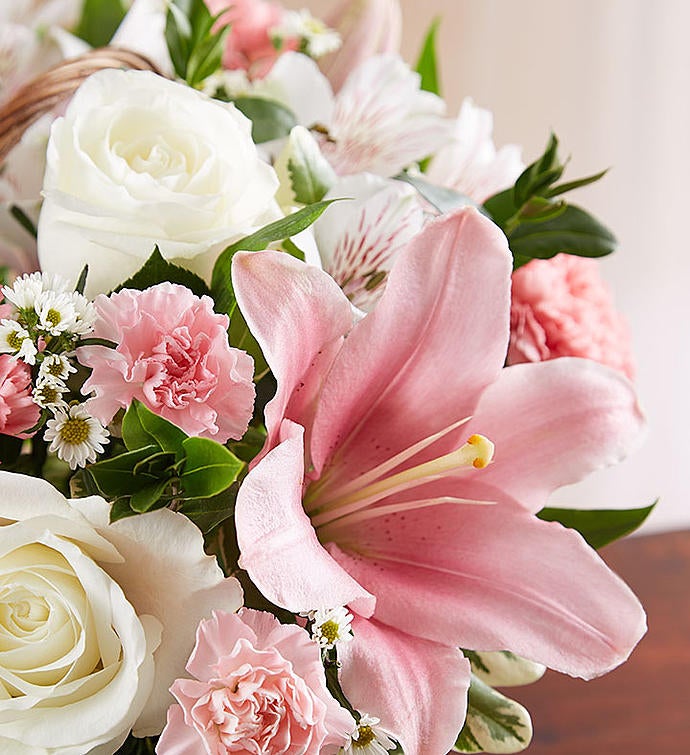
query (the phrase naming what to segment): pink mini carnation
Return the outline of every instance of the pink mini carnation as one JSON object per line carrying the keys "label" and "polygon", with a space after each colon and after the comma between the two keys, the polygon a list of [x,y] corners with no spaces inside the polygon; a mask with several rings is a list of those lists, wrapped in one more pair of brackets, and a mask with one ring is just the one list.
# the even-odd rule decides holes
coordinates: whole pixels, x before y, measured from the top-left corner
{"label": "pink mini carnation", "polygon": [[245,70],[253,77],[262,77],[266,75],[275,61],[286,48],[277,51],[271,40],[270,35],[271,29],[280,25],[286,12],[279,4],[262,0],[205,0],[207,6],[213,15],[227,9],[218,22],[222,24],[231,24],[223,57],[224,68]]}
{"label": "pink mini carnation", "polygon": [[512,280],[511,331],[507,363],[537,362],[564,356],[583,357],[605,364],[633,378],[634,369],[629,332],[623,318],[615,309],[609,289],[600,276],[597,263],[593,260],[566,254],[561,254],[549,260],[533,260],[514,272]]}
{"label": "pink mini carnation", "polygon": [[135,398],[191,435],[211,438],[224,444],[229,438],[239,439],[244,434],[252,414],[255,392],[253,382],[253,360],[245,352],[229,347],[227,337],[228,317],[213,312],[213,301],[208,297],[198,297],[185,287],[169,283],[162,283],[142,291],[125,289],[109,296],[99,295],[94,302],[98,315],[93,335],[118,343],[116,350],[99,346],[84,347],[78,350],[79,361],[94,370],[82,388],[84,394],[95,393],[88,403],[91,413],[104,424],[109,423],[119,409],[128,407]]}
{"label": "pink mini carnation", "polygon": [[23,362],[7,354],[0,354],[0,433],[6,435],[17,437],[29,437],[23,432],[37,424],[41,409],[32,401],[31,384],[31,373],[29,367]]}
{"label": "pink mini carnation", "polygon": [[186,668],[195,679],[177,679],[170,690],[180,704],[169,707],[167,723],[156,749],[157,754],[196,755],[203,753],[222,755],[229,752],[274,755],[290,754],[315,755],[334,753],[347,743],[356,726],[353,717],[335,701],[328,691],[318,646],[303,629],[295,625],[282,625],[269,613],[245,609],[238,614],[214,612],[212,619],[201,622],[197,631],[196,644]]}

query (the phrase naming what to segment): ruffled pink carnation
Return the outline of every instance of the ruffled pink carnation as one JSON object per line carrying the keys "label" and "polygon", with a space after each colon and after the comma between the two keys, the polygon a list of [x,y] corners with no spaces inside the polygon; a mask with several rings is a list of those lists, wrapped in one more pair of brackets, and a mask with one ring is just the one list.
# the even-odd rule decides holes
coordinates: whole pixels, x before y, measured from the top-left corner
{"label": "ruffled pink carnation", "polygon": [[6,435],[17,437],[29,437],[23,432],[37,424],[41,409],[32,401],[31,384],[31,373],[29,367],[23,362],[7,354],[0,354],[0,433]]}
{"label": "ruffled pink carnation", "polygon": [[561,254],[549,260],[534,260],[515,271],[512,280],[511,332],[507,363],[537,362],[564,356],[574,356],[586,358],[602,363],[622,372],[632,379],[635,373],[628,328],[622,316],[615,309],[609,289],[600,276],[597,263],[593,260],[566,254]]}
{"label": "ruffled pink carnation", "polygon": [[275,617],[265,612],[243,609],[239,615],[214,611],[212,619],[201,622],[197,631],[196,644],[186,668],[195,679],[177,679],[170,689],[179,704],[169,708],[167,724],[156,748],[157,754],[194,755],[224,755],[229,752],[274,755],[291,754],[314,755],[334,753],[347,743],[356,726],[353,717],[335,701],[327,690],[319,647],[302,628],[295,625],[281,625]]}
{"label": "ruffled pink carnation", "polygon": [[191,435],[211,438],[222,443],[231,438],[239,439],[245,432],[252,413],[255,393],[253,381],[253,360],[245,352],[229,347],[227,337],[228,317],[213,312],[213,301],[208,297],[197,298],[187,287],[169,283],[162,283],[142,291],[125,289],[109,296],[99,295],[94,302],[98,313],[93,336],[110,340],[118,344],[115,350],[100,346],[84,347],[78,350],[79,361],[94,370],[82,389],[85,395],[92,392],[96,395],[89,400],[89,410],[106,425],[119,409],[128,407],[135,398]]}
{"label": "ruffled pink carnation", "polygon": [[260,0],[204,0],[213,15],[228,9],[219,19],[220,24],[231,24],[223,57],[224,68],[245,70],[253,77],[261,77],[266,75],[275,61],[285,49],[277,50],[272,43],[270,36],[271,29],[281,24],[285,11],[279,4]]}

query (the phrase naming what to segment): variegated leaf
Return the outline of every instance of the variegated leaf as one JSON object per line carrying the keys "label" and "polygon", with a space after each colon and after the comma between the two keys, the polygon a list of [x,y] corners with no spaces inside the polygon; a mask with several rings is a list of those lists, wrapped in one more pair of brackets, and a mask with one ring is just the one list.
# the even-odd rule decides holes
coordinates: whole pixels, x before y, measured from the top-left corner
{"label": "variegated leaf", "polygon": [[486,652],[468,651],[463,651],[471,664],[473,673],[481,680],[490,686],[499,687],[508,687],[526,685],[538,681],[544,674],[546,669],[544,665],[527,660],[507,651]]}

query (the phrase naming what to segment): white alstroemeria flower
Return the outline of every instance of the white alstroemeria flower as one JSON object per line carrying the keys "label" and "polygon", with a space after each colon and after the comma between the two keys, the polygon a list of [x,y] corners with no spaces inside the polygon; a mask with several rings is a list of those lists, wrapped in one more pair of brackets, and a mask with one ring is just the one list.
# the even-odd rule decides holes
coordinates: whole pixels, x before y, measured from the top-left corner
{"label": "white alstroemeria flower", "polygon": [[28,331],[19,323],[10,319],[3,319],[0,323],[0,353],[8,353],[16,356],[31,366],[35,363],[38,351]]}
{"label": "white alstroemeria flower", "polygon": [[272,39],[279,44],[288,39],[296,39],[300,41],[302,51],[313,58],[318,58],[337,50],[341,44],[340,34],[326,25],[321,19],[314,17],[308,9],[285,11],[281,24],[271,29],[270,34]]}
{"label": "white alstroemeria flower", "polygon": [[328,137],[322,148],[338,174],[350,174],[366,171],[387,177],[394,176],[407,166],[434,153],[450,140],[451,124],[444,117],[446,104],[440,97],[420,89],[421,77],[395,54],[373,56],[354,70],[336,96],[333,120],[328,126]]}
{"label": "white alstroemeria flower", "polygon": [[351,641],[353,637],[351,625],[354,616],[344,607],[329,609],[321,609],[310,612],[309,617],[313,623],[311,628],[312,636],[323,650],[335,647],[338,643]]}
{"label": "white alstroemeria flower", "polygon": [[423,211],[416,191],[408,184],[365,173],[341,178],[324,198],[348,197],[353,199],[336,202],[314,223],[313,229],[323,268],[335,279],[353,304],[364,311],[370,311],[384,290],[386,278],[398,252],[421,230],[424,222]]}
{"label": "white alstroemeria flower", "polygon": [[104,452],[104,445],[109,442],[109,432],[98,420],[91,416],[85,404],[75,404],[67,410],[57,410],[53,418],[48,420],[44,436],[45,441],[51,441],[49,451],[57,453],[57,457],[68,463],[72,470],[85,466],[87,462],[95,462],[98,454]]}
{"label": "white alstroemeria flower", "polygon": [[214,610],[234,612],[242,605],[242,591],[236,579],[224,577],[215,559],[204,554],[202,533],[186,516],[164,509],[109,524],[110,505],[98,496],[69,501],[45,480],[0,471],[0,580],[4,609],[0,618],[3,639],[0,656],[0,748],[6,752],[66,754],[89,753],[108,755],[117,751],[132,727],[137,737],[160,733],[164,725],[166,710],[174,701],[167,688],[181,675],[194,643],[197,624]]}
{"label": "white alstroemeria flower", "polygon": [[348,747],[342,749],[342,755],[387,755],[390,750],[394,749],[396,745],[391,739],[388,732],[380,726],[380,720],[376,717],[365,714],[360,717],[356,731],[352,736],[352,740]]}
{"label": "white alstroemeria flower", "polygon": [[446,104],[440,97],[420,89],[420,76],[396,55],[388,54],[371,57],[354,69],[339,92],[334,95],[329,82],[311,59],[298,53],[284,53],[265,79],[255,85],[252,93],[279,101],[294,112],[299,124],[327,131],[322,141],[322,150],[338,174],[344,175],[366,171],[390,178],[407,166],[436,152],[451,140],[453,123],[444,117]]}
{"label": "white alstroemeria flower", "polygon": [[154,63],[163,74],[171,76],[174,71],[165,37],[166,14],[169,0],[134,0],[130,8],[110,42],[111,45],[135,51],[145,56]]}
{"label": "white alstroemeria flower", "polygon": [[426,177],[429,181],[455,190],[468,196],[479,203],[512,185],[524,168],[519,147],[515,145],[506,145],[497,151],[492,140],[493,116],[491,112],[476,106],[471,99],[465,98],[454,126],[453,141],[436,153],[427,170]]}

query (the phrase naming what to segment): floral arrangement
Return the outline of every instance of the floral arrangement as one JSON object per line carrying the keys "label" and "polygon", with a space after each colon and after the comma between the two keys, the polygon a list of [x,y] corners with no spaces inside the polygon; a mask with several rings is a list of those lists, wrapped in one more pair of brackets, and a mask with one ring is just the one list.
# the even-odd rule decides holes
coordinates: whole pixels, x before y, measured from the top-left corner
{"label": "floral arrangement", "polygon": [[[325,20],[263,0],[113,0],[30,0],[2,5],[0,144],[4,145],[0,250],[4,279],[0,309],[0,743],[11,752],[302,755],[444,755],[451,752],[517,752],[527,747],[533,731],[528,711],[498,689],[537,681],[547,668],[590,679],[623,663],[645,632],[645,615],[635,596],[594,551],[639,526],[651,509],[580,511],[548,507],[550,492],[622,457],[638,445],[644,421],[635,396],[629,336],[599,275],[596,259],[615,250],[615,238],[603,224],[564,197],[603,174],[566,182],[555,135],[542,155],[526,166],[517,146],[493,147],[491,114],[467,99],[454,119],[440,97],[433,24],[414,66],[399,57],[400,9],[395,0],[343,0]],[[53,97],[75,55],[83,68],[64,100]],[[140,71],[117,68],[122,48],[147,58]],[[82,70],[104,44],[115,58],[98,71]]]}

